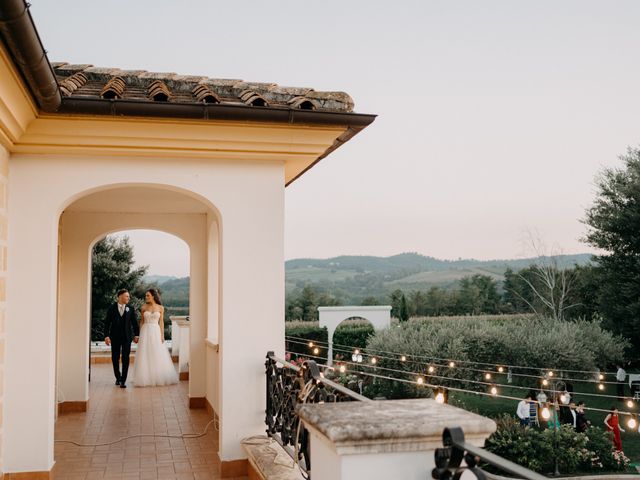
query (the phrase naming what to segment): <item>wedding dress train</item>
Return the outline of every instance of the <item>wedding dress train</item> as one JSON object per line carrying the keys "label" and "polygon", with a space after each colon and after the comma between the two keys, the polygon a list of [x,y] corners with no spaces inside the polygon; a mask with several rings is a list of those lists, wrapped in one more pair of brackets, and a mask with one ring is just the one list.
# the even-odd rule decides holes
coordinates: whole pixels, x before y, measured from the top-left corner
{"label": "wedding dress train", "polygon": [[178,375],[175,368],[170,353],[161,340],[161,335],[159,321],[161,316],[160,312],[153,312],[145,311],[143,315],[136,355],[133,367],[132,383],[137,387],[168,385],[178,383]]}

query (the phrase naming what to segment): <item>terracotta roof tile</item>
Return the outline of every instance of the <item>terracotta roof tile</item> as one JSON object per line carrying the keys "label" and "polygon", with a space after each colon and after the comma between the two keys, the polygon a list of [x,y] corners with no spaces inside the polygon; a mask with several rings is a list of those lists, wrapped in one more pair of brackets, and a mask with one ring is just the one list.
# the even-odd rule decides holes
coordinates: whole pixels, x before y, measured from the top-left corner
{"label": "terracotta roof tile", "polygon": [[310,88],[280,86],[274,83],[248,82],[237,79],[218,79],[201,76],[184,75],[168,72],[150,72],[142,70],[127,70],[97,67],[87,64],[70,64],[63,62],[51,63],[64,97],[84,97],[103,98],[112,100],[163,101],[170,103],[213,103],[255,106],[270,108],[304,109],[340,112],[353,112],[354,104],[350,96],[342,92],[318,92]]}

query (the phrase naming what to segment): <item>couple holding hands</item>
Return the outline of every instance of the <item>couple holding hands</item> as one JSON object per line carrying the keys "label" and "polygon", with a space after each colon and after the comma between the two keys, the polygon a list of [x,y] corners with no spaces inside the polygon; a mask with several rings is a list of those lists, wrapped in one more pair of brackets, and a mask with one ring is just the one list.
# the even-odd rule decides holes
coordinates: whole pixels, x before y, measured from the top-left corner
{"label": "couple holding hands", "polygon": [[[117,301],[108,308],[106,315],[104,335],[106,345],[111,347],[113,368],[117,387],[126,388],[130,354],[132,341],[138,345],[132,372],[132,383],[137,387],[167,385],[178,383],[178,377],[169,352],[164,345],[164,309],[157,289],[148,289],[145,294],[145,302],[140,310],[141,325],[139,326],[135,310],[129,305],[130,295],[126,289],[122,289],[117,292]],[[122,357],[122,373],[120,369],[120,357]]]}

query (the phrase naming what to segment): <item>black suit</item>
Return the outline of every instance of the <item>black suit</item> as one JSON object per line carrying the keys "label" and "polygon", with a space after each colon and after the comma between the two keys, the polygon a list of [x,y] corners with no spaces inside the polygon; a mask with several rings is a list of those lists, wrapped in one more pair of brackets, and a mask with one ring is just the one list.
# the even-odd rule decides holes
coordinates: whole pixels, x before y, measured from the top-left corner
{"label": "black suit", "polygon": [[[135,310],[131,307],[126,305],[122,316],[120,315],[117,303],[113,303],[107,310],[105,324],[104,336],[110,338],[111,342],[112,359],[114,374],[117,380],[124,384],[127,378],[131,345],[134,336],[139,336],[139,328]],[[120,356],[122,356],[122,375],[120,372],[119,366]]]}

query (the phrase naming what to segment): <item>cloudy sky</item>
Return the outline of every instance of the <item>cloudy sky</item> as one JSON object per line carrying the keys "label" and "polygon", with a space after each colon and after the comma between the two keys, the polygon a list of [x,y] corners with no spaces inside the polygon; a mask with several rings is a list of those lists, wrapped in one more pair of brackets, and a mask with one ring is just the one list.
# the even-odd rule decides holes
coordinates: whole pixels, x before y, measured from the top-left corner
{"label": "cloudy sky", "polygon": [[[617,156],[640,142],[640,63],[640,1],[451,0],[433,1],[326,0],[319,2],[292,0],[261,0],[239,2],[150,0],[96,2],[76,0],[32,0],[32,12],[50,60],[271,82],[289,86],[311,86],[318,90],[344,90],[354,98],[358,112],[379,114],[376,122],[289,187],[286,192],[286,258],[363,254],[384,255],[413,251],[441,258],[512,258],[526,254],[522,241],[527,231],[536,230],[544,240],[568,253],[592,251],[579,240],[585,232],[580,220],[593,199],[595,174],[604,167],[619,165]],[[133,236],[141,262],[152,263],[153,273],[187,274],[185,257],[164,241],[152,242],[148,234]]]}

